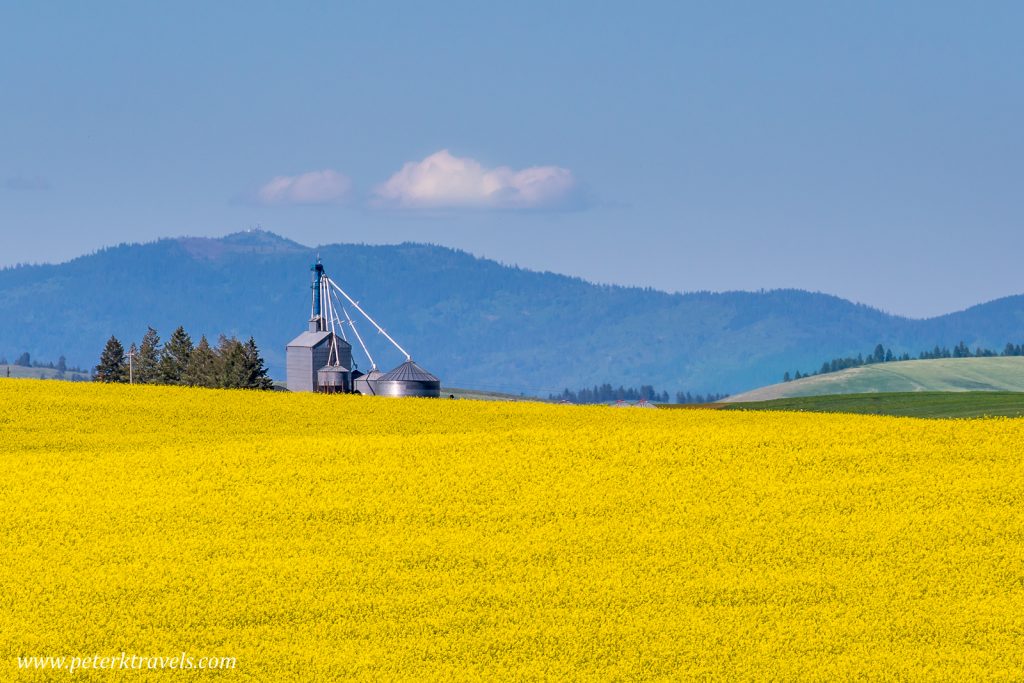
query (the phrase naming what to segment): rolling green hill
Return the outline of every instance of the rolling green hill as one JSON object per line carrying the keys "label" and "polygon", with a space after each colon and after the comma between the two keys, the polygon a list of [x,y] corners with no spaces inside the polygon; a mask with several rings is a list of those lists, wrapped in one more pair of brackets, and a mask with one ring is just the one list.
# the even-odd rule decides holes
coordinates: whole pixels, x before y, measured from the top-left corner
{"label": "rolling green hill", "polygon": [[964,418],[1004,416],[1009,417],[1024,417],[1024,393],[1016,392],[972,391],[953,391],[949,392],[931,392],[844,394],[787,398],[759,402],[716,404],[719,408],[729,410],[760,410],[783,411],[834,412],[929,418]]}
{"label": "rolling green hill", "polygon": [[801,397],[847,394],[924,392],[1024,392],[1024,357],[996,357],[992,358],[965,358],[905,361],[870,365],[768,386],[728,397],[724,403],[743,403]]}

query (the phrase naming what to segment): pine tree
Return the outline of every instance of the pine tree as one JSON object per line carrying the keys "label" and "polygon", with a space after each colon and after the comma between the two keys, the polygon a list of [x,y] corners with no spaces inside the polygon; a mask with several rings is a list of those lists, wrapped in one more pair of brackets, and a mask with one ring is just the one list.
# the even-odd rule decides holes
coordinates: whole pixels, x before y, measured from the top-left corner
{"label": "pine tree", "polygon": [[193,344],[190,337],[183,327],[179,326],[172,334],[166,343],[160,356],[159,369],[159,375],[161,383],[176,385],[182,384],[184,375],[187,369],[190,357],[193,351]]}
{"label": "pine tree", "polygon": [[213,388],[219,386],[218,371],[218,361],[216,353],[211,348],[206,337],[202,336],[198,344],[190,355],[188,364],[182,378],[182,383],[193,386]]}
{"label": "pine tree", "polygon": [[273,382],[267,375],[267,371],[265,367],[265,363],[260,354],[253,337],[250,337],[244,347],[246,362],[247,388],[262,390],[268,390],[273,388]]}
{"label": "pine tree", "polygon": [[871,362],[879,363],[884,361],[884,353],[885,353],[883,345],[879,343],[876,346],[873,352],[870,357]]}
{"label": "pine tree", "polygon": [[110,383],[119,383],[126,382],[128,375],[124,349],[121,343],[112,335],[107,342],[101,355],[99,363],[95,369],[95,381]]}
{"label": "pine tree", "polygon": [[249,376],[247,355],[243,345],[235,337],[229,338],[222,335],[219,341],[217,352],[218,364],[218,386],[225,388],[246,388]]}
{"label": "pine tree", "polygon": [[135,358],[133,376],[134,374],[134,382],[142,384],[155,384],[160,382],[160,374],[159,369],[161,349],[160,344],[160,339],[156,330],[151,327],[147,327],[147,331],[142,339]]}

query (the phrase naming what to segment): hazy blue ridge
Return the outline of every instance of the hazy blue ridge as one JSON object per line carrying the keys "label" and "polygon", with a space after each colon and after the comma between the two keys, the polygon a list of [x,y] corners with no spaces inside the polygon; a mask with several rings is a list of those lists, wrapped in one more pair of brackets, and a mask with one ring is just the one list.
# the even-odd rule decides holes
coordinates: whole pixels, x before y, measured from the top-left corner
{"label": "hazy blue ridge", "polygon": [[[870,351],[879,341],[899,354],[960,342],[1000,349],[1008,340],[1024,341],[1024,296],[1013,296],[929,320],[909,320],[832,296],[798,290],[673,294],[647,289],[594,285],[577,278],[510,267],[448,248],[414,243],[386,246],[343,244],[310,248],[265,232],[248,232],[217,239],[185,238],[114,247],[58,265],[30,265],[0,270],[0,354],[11,358],[24,351],[43,361],[65,355],[69,364],[92,367],[111,333],[127,344],[140,339],[148,324],[156,327],[164,339],[181,323],[194,335],[256,337],[274,378],[283,378],[284,344],[304,328],[309,314],[309,266],[319,252],[329,274],[352,294],[425,367],[453,386],[542,394],[606,382],[631,386],[650,384],[669,391],[736,392],[778,381],[785,370],[816,370],[823,360]],[[382,368],[390,369],[402,359],[367,323],[357,323]]]}

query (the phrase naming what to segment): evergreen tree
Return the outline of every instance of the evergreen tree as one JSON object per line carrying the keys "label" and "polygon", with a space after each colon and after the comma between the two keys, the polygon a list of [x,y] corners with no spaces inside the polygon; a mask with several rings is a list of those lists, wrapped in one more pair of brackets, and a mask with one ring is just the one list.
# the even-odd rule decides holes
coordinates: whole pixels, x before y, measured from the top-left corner
{"label": "evergreen tree", "polygon": [[31,367],[31,363],[30,354],[27,352],[23,352],[16,360],[14,364],[18,366]]}
{"label": "evergreen tree", "polygon": [[[247,388],[262,390],[268,390],[273,388],[273,382],[267,375],[267,371],[265,367],[265,363],[260,354],[253,337],[250,337],[244,347],[246,362]],[[654,392],[653,387],[650,388],[652,395]]]}
{"label": "evergreen tree", "polygon": [[247,354],[243,344],[233,337],[229,338],[221,335],[217,349],[218,365],[218,386],[225,388],[246,388],[249,380],[249,371]]}
{"label": "evergreen tree", "polygon": [[110,383],[126,382],[128,373],[123,345],[112,335],[107,342],[101,355],[99,363],[95,369],[95,381]]}
{"label": "evergreen tree", "polygon": [[206,337],[202,336],[198,344],[190,355],[188,364],[182,378],[182,383],[193,386],[213,388],[219,386],[218,367],[218,359],[216,353],[210,346]]}
{"label": "evergreen tree", "polygon": [[159,377],[161,382],[167,384],[178,385],[183,383],[183,377],[187,369],[190,357],[193,351],[193,343],[190,337],[183,327],[179,326],[172,334],[166,343],[160,356],[159,367]]}
{"label": "evergreen tree", "polygon": [[161,350],[160,339],[156,330],[149,325],[136,353],[134,364],[134,382],[142,384],[153,384],[160,383],[160,372],[159,367]]}
{"label": "evergreen tree", "polygon": [[784,374],[783,378],[783,382],[788,382],[792,381],[790,373],[787,370]]}
{"label": "evergreen tree", "polygon": [[871,357],[872,361],[877,363],[884,362],[885,358],[885,350],[882,344],[877,344]]}
{"label": "evergreen tree", "polygon": [[65,356],[61,355],[58,360],[56,365],[56,369],[60,372],[65,372],[67,369],[66,359]]}

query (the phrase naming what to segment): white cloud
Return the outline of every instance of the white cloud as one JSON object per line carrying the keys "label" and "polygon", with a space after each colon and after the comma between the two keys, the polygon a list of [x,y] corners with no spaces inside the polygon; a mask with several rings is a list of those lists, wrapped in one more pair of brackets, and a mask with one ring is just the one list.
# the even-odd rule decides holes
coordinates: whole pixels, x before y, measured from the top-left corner
{"label": "white cloud", "polygon": [[330,169],[318,170],[295,176],[279,176],[274,178],[260,188],[258,198],[261,203],[268,204],[320,204],[337,203],[347,198],[351,190],[351,180],[345,175]]}
{"label": "white cloud", "polygon": [[406,208],[495,208],[512,209],[551,208],[564,206],[573,196],[577,184],[570,170],[555,166],[538,166],[515,170],[505,166],[486,168],[474,159],[454,156],[447,150],[441,150],[418,162],[410,162],[374,191],[379,203]]}

